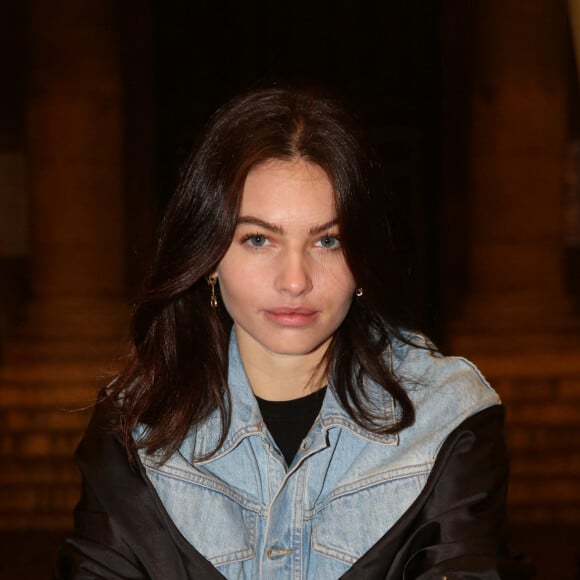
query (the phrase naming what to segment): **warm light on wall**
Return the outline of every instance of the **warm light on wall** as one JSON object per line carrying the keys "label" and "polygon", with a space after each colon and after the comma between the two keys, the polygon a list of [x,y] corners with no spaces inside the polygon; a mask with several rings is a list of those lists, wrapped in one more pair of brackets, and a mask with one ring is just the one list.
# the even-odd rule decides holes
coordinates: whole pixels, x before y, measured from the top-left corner
{"label": "warm light on wall", "polygon": [[574,46],[575,58],[578,77],[580,81],[580,0],[568,0],[568,11]]}

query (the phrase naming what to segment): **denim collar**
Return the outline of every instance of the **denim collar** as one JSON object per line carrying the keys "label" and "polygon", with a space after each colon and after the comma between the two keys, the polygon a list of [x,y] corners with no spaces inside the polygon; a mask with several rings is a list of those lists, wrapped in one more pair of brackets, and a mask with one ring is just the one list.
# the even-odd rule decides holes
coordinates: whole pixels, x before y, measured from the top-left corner
{"label": "denim collar", "polygon": [[[263,420],[240,357],[235,331],[232,330],[229,347],[228,385],[231,398],[231,423],[225,440],[217,452],[205,461],[195,461],[198,465],[216,460],[228,453],[244,438],[261,433],[264,428]],[[363,428],[354,421],[342,406],[335,391],[331,377],[319,416],[319,421],[323,431],[333,428],[343,428],[362,438],[381,445],[398,445],[398,435],[394,434],[383,435],[371,432]],[[180,447],[180,453],[189,459],[206,455],[217,447],[221,431],[221,422],[218,411],[214,411],[203,424],[197,428],[193,428]],[[382,415],[386,421],[394,423],[396,419],[396,412],[394,402],[390,394],[374,382],[370,381],[365,384],[368,397],[368,403]]]}

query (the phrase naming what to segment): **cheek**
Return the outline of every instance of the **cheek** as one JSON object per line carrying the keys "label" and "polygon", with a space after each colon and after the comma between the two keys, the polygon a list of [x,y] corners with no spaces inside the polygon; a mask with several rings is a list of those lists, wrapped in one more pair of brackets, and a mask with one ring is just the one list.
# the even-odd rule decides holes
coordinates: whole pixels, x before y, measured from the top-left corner
{"label": "cheek", "polygon": [[230,303],[235,301],[238,294],[244,290],[240,287],[240,283],[230,277],[227,272],[221,271],[218,268],[218,283],[221,296],[226,306]]}
{"label": "cheek", "polygon": [[260,278],[255,270],[246,266],[242,263],[233,264],[237,261],[226,261],[217,268],[217,272],[219,288],[223,303],[231,316],[234,310],[244,309],[260,291]]}
{"label": "cheek", "polygon": [[355,287],[355,281],[349,269],[342,260],[338,264],[334,264],[328,268],[327,264],[318,270],[315,282],[320,287],[329,295],[340,301],[347,299],[354,293]]}
{"label": "cheek", "polygon": [[228,278],[220,277],[218,273],[220,300],[220,307],[225,309],[234,322],[238,321],[243,310],[242,306],[245,302],[243,294],[240,296],[240,289],[238,285],[232,286],[226,282]]}

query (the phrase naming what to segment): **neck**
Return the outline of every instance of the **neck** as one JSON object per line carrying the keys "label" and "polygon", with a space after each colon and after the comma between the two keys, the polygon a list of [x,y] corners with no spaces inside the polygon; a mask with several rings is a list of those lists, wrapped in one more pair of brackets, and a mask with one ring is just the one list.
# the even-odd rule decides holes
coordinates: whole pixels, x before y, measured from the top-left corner
{"label": "neck", "polygon": [[325,364],[320,364],[330,342],[326,342],[313,352],[303,355],[294,355],[278,354],[267,351],[260,346],[238,337],[238,345],[242,362],[253,392],[257,396],[263,399],[274,401],[290,400],[302,397],[318,390],[327,384],[327,369]]}

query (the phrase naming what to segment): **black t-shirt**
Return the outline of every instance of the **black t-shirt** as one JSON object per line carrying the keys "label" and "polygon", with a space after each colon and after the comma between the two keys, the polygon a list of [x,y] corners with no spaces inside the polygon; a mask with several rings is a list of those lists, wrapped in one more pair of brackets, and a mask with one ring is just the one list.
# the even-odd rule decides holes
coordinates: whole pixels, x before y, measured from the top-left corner
{"label": "black t-shirt", "polygon": [[309,431],[321,408],[326,390],[325,387],[301,398],[285,401],[269,401],[256,397],[264,422],[286,460],[289,467],[301,443]]}

